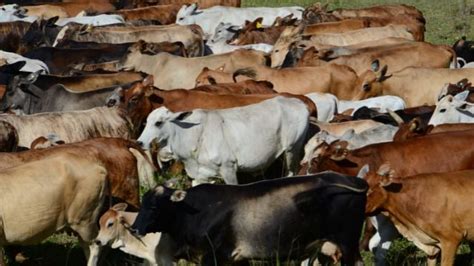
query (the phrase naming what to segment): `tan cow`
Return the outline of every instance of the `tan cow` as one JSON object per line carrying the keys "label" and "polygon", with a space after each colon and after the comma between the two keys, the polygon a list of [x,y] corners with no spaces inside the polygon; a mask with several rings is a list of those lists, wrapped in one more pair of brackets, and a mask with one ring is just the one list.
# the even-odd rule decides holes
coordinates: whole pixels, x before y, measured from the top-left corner
{"label": "tan cow", "polygon": [[391,220],[400,233],[428,255],[428,265],[436,265],[436,257],[441,252],[441,266],[453,266],[459,244],[463,240],[474,241],[474,217],[471,210],[471,203],[474,190],[474,170],[440,173],[422,174],[406,177],[397,177],[397,173],[391,169],[389,165],[383,164],[376,173],[370,171],[365,178],[369,185],[370,189],[367,195],[366,213],[370,214],[379,211],[387,212]]}
{"label": "tan cow", "polygon": [[194,87],[196,78],[204,67],[212,68],[216,68],[224,65],[225,70],[231,72],[241,68],[261,65],[265,65],[266,60],[264,52],[248,50],[238,50],[228,53],[195,58],[184,58],[179,56],[175,56],[167,53],[159,53],[155,55],[144,54],[139,50],[132,47],[129,52],[122,60],[124,69],[129,70],[141,71],[150,74],[154,76],[154,85],[163,90],[168,90],[178,88],[190,89]]}
{"label": "tan cow", "polygon": [[[95,265],[97,261],[96,255],[99,251],[98,246],[92,242],[98,232],[97,222],[100,210],[104,202],[107,185],[106,179],[107,171],[101,164],[82,156],[64,154],[60,156],[32,162],[2,170],[0,174],[0,199],[2,203],[0,211],[0,250],[5,246],[13,244],[29,245],[38,243],[57,231],[69,228],[78,234],[80,243],[89,255],[88,265]],[[3,261],[3,255],[0,251],[0,260]],[[86,248],[89,243],[89,250]]]}
{"label": "tan cow", "polygon": [[43,136],[53,132],[60,136],[66,143],[70,143],[84,140],[96,137],[119,137],[129,139],[134,136],[133,127],[127,118],[119,108],[96,107],[88,110],[80,111],[60,112],[42,113],[31,115],[20,115],[4,114],[0,115],[0,121],[6,121],[16,128],[18,133],[20,146],[29,147],[32,142],[39,136]]}
{"label": "tan cow", "polygon": [[360,97],[370,97],[382,95],[393,95],[401,97],[406,103],[407,107],[412,107],[424,105],[435,105],[437,101],[440,92],[446,83],[455,83],[462,79],[466,78],[470,80],[474,80],[474,69],[466,68],[456,69],[434,68],[421,68],[409,67],[397,72],[392,73],[384,78],[380,81],[373,79],[373,82],[368,82]]}
{"label": "tan cow", "polygon": [[240,80],[251,78],[257,80],[266,80],[272,83],[276,92],[287,92],[295,94],[307,94],[313,92],[319,92],[330,93],[344,100],[359,100],[363,99],[362,89],[365,83],[371,82],[372,78],[377,79],[383,75],[384,69],[377,68],[378,74],[374,75],[375,72],[367,71],[359,76],[350,67],[334,64],[327,65],[329,66],[289,68],[276,69],[264,66],[257,66],[250,68],[238,70],[232,74],[224,72],[219,69],[214,71],[210,70],[201,73],[195,80],[200,84],[208,84],[209,78],[212,78],[218,83],[232,82],[232,80]]}
{"label": "tan cow", "polygon": [[221,6],[227,6],[240,7],[241,5],[241,0],[138,0],[138,6],[158,5],[176,4],[179,5],[187,5],[195,3],[198,3],[199,7],[202,8],[207,8],[220,5]]}
{"label": "tan cow", "polygon": [[203,33],[201,28],[197,25],[178,25],[174,24],[161,26],[153,25],[137,27],[135,26],[108,26],[102,27],[80,26],[66,26],[61,29],[56,38],[54,46],[55,46],[64,39],[80,42],[116,43],[122,43],[137,42],[140,40],[150,43],[171,42],[181,42],[185,47],[189,56],[202,56],[203,52]]}
{"label": "tan cow", "polygon": [[80,13],[81,11],[85,11],[93,13],[102,13],[111,12],[115,10],[115,6],[107,1],[96,1],[90,0],[88,1],[73,3],[51,3],[44,5],[23,6],[27,11],[26,15],[32,15],[40,17],[49,18],[57,16],[61,18],[74,17]]}
{"label": "tan cow", "polygon": [[169,5],[160,5],[140,8],[119,10],[114,13],[122,16],[126,21],[141,20],[158,20],[162,25],[173,24],[176,20],[176,16],[178,12],[182,5],[174,4]]}
{"label": "tan cow", "polygon": [[[327,33],[312,35],[309,40],[307,40],[305,44],[308,48],[314,44],[322,45],[341,46],[354,45],[362,42],[375,41],[393,37],[402,38],[409,40],[414,40],[413,35],[408,31],[406,26],[394,25],[387,25],[389,26],[381,27],[366,28],[340,33]],[[282,65],[287,54],[292,46],[296,43],[302,40],[301,32],[302,32],[305,26],[301,25],[297,27],[288,27],[281,33],[280,37],[275,44],[271,56],[271,67],[278,67]]]}
{"label": "tan cow", "polygon": [[317,51],[314,47],[305,51],[296,66],[319,66],[327,64],[334,64],[347,65],[356,71],[356,73],[361,74],[367,70],[366,66],[371,64],[377,58],[382,65],[388,65],[393,72],[399,71],[407,67],[447,68],[453,61],[456,56],[452,48],[445,46],[440,46],[422,42],[410,42],[402,44],[379,46],[356,50],[351,50],[345,49],[345,53],[351,53],[353,54],[339,56],[328,62],[319,58],[332,55],[333,50],[323,51]]}

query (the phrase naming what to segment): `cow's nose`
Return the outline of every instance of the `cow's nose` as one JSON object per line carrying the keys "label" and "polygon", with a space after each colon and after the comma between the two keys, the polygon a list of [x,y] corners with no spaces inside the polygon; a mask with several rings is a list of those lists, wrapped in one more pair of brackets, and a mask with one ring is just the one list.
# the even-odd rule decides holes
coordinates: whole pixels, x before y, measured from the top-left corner
{"label": "cow's nose", "polygon": [[100,240],[96,240],[94,241],[96,245],[101,246],[102,244]]}

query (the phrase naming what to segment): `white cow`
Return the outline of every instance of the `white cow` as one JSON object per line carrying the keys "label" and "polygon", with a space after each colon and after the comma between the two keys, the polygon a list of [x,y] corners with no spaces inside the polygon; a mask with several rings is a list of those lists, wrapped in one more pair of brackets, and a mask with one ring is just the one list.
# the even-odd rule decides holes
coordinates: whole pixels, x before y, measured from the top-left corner
{"label": "white cow", "polygon": [[335,116],[333,115],[338,113],[338,101],[337,97],[332,94],[327,93],[323,93],[313,92],[315,93],[311,93],[304,95],[307,97],[312,100],[315,104],[317,108],[318,121],[327,122],[331,121],[334,117]]}
{"label": "white cow", "polygon": [[213,43],[207,43],[207,44],[214,54],[221,54],[230,52],[234,51],[238,49],[246,49],[262,51],[266,53],[270,53],[273,49],[273,45],[263,43],[255,44],[241,45],[243,46],[227,44],[226,41],[219,41],[221,42]]}
{"label": "white cow", "polygon": [[173,242],[166,234],[158,233],[149,233],[144,236],[137,236],[133,235],[130,229],[138,214],[137,212],[126,212],[127,203],[118,203],[103,214],[99,221],[100,230],[95,242],[101,246],[109,245],[114,249],[119,249],[123,252],[147,260],[152,265],[169,266],[173,265]]}
{"label": "white cow", "polygon": [[224,23],[222,22],[217,25],[213,36],[209,39],[207,44],[211,44],[220,42],[221,41],[227,41],[232,39],[233,37],[241,28],[240,26],[234,25],[231,23]]}
{"label": "white cow", "polygon": [[178,159],[184,163],[187,174],[194,179],[195,184],[208,182],[210,177],[220,177],[228,184],[237,184],[237,172],[260,172],[270,165],[274,160],[284,153],[285,162],[291,176],[297,169],[308,127],[309,112],[305,104],[301,101],[293,98],[276,97],[257,104],[241,107],[218,110],[195,110],[191,112],[184,112],[174,113],[163,107],[156,109],[148,116],[146,126],[138,140],[145,149],[149,149],[151,143],[156,139],[161,147],[159,157]]}
{"label": "white cow", "polygon": [[102,15],[92,16],[79,16],[68,18],[60,18],[56,21],[55,25],[63,27],[69,23],[71,23],[86,24],[96,26],[101,26],[117,24],[122,24],[126,23],[122,16],[118,15],[110,15],[100,14]]}
{"label": "white cow", "polygon": [[178,24],[184,25],[197,24],[202,28],[207,37],[206,39],[210,38],[215,31],[218,24],[222,22],[226,23],[230,23],[233,25],[243,25],[246,20],[253,21],[259,17],[263,17],[264,19],[262,23],[264,25],[271,25],[277,17],[284,17],[293,14],[293,17],[301,19],[304,8],[296,6],[290,7],[269,8],[267,7],[239,8],[232,7],[216,6],[205,9],[198,9],[198,5],[195,3],[188,6],[184,5],[182,7],[178,12],[176,22]]}
{"label": "white cow", "polygon": [[474,104],[465,101],[466,97],[469,95],[470,91],[464,91],[454,96],[450,95],[445,96],[438,102],[431,118],[428,124],[435,126],[440,124],[457,123],[474,123]]}
{"label": "white cow", "polygon": [[6,22],[21,21],[32,23],[34,22],[39,18],[36,16],[26,16],[25,13],[27,12],[16,4],[9,4],[11,5],[6,5],[0,6],[0,23]]}
{"label": "white cow", "polygon": [[344,134],[339,136],[330,133],[324,130],[322,130],[313,136],[307,143],[304,148],[305,154],[300,164],[303,164],[311,161],[322,153],[321,146],[324,143],[330,144],[331,143],[338,140],[347,141],[348,143],[347,149],[351,150],[360,148],[371,144],[392,141],[395,134],[399,128],[391,125],[381,124],[381,125],[368,129],[358,133],[353,129],[347,130]]}
{"label": "white cow", "polygon": [[9,52],[3,51],[0,50],[0,59],[6,60],[7,64],[12,64],[21,61],[25,61],[26,63],[21,69],[21,71],[29,72],[33,72],[40,71],[44,73],[49,73],[49,69],[47,65],[43,62],[39,60],[35,59],[30,59],[22,56],[18,54]]}
{"label": "white cow", "polygon": [[386,95],[384,96],[380,96],[366,99],[357,101],[352,101],[338,100],[338,108],[339,114],[349,109],[354,109],[354,112],[361,107],[365,106],[369,108],[373,108],[378,109],[379,112],[388,112],[388,110],[392,110],[392,111],[404,109],[406,105],[403,99],[397,96]]}

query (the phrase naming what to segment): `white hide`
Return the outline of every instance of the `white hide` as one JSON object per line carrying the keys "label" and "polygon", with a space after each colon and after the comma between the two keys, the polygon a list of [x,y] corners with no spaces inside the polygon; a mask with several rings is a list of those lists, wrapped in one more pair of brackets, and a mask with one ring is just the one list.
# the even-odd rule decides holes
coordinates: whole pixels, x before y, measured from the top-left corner
{"label": "white hide", "polygon": [[26,61],[26,63],[21,69],[21,71],[30,72],[42,71],[44,73],[49,73],[49,69],[47,65],[43,62],[39,60],[26,58],[18,54],[9,52],[3,51],[0,50],[0,59],[2,59],[6,60],[7,64],[12,64],[21,61]]}
{"label": "white hide", "polygon": [[365,106],[369,108],[373,108],[378,109],[378,111],[383,113],[388,112],[389,109],[393,111],[398,110],[405,109],[406,105],[403,99],[397,96],[386,95],[384,96],[380,96],[366,99],[357,101],[351,101],[339,100],[338,105],[338,112],[341,113],[349,109],[354,109],[354,111],[361,107]]}
{"label": "white hide", "polygon": [[334,117],[334,114],[338,113],[338,101],[337,97],[332,94],[327,93],[323,93],[313,92],[315,93],[311,93],[304,95],[307,97],[312,100],[315,104],[317,108],[318,118],[317,116],[318,121],[327,122],[331,121]]}
{"label": "white hide", "polygon": [[265,7],[240,8],[232,7],[216,6],[205,9],[199,9],[196,3],[187,6],[183,4],[182,8],[178,11],[176,22],[177,24],[186,25],[195,24],[200,25],[208,39],[215,32],[217,25],[222,22],[226,23],[230,23],[233,25],[243,25],[246,20],[253,21],[260,17],[264,17],[262,24],[265,25],[271,25],[277,17],[284,17],[293,14],[293,17],[301,19],[304,8],[298,6],[273,8]]}
{"label": "white hide", "polygon": [[64,26],[70,23],[86,24],[96,26],[101,26],[117,24],[122,24],[126,23],[122,16],[118,15],[110,15],[100,14],[102,15],[92,16],[85,16],[66,18],[60,18],[55,24],[55,25],[60,26]]}
{"label": "white hide", "polygon": [[465,101],[465,100],[469,93],[469,91],[465,91],[454,96],[450,95],[445,96],[438,102],[431,118],[428,124],[435,126],[440,124],[461,123],[474,123],[474,104]]}
{"label": "white hide", "polygon": [[221,42],[213,43],[209,43],[207,44],[214,54],[221,54],[230,52],[234,51],[238,49],[245,49],[262,51],[266,53],[270,53],[273,49],[273,45],[263,43],[255,44],[244,45],[240,46],[236,45],[232,45],[228,44],[224,41],[219,41]]}
{"label": "white hide", "polygon": [[309,113],[306,105],[297,99],[282,97],[276,97],[257,104],[241,107],[218,110],[195,110],[191,112],[174,113],[163,107],[156,109],[148,116],[146,126],[138,140],[146,149],[150,147],[151,142],[156,139],[161,147],[175,158],[183,162],[187,173],[197,183],[207,183],[211,177],[221,177],[228,184],[237,184],[236,172],[260,172],[270,165],[274,160],[284,153],[285,162],[290,170],[288,175],[292,175],[298,165],[308,126]]}

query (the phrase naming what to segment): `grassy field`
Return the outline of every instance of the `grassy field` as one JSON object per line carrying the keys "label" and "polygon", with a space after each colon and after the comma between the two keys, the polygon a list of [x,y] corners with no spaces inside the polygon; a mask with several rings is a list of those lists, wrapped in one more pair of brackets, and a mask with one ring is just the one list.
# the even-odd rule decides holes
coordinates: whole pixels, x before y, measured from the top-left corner
{"label": "grassy field", "polygon": [[[399,3],[413,5],[422,11],[427,22],[425,36],[427,41],[438,44],[447,44],[451,45],[462,36],[466,36],[470,39],[474,39],[474,0],[321,0],[320,2],[324,4],[329,4],[329,9],[342,8],[357,8],[380,4]],[[307,6],[318,1],[310,0],[243,0],[244,6],[277,6],[294,5]],[[460,10],[460,6],[465,6],[464,10]]]}

